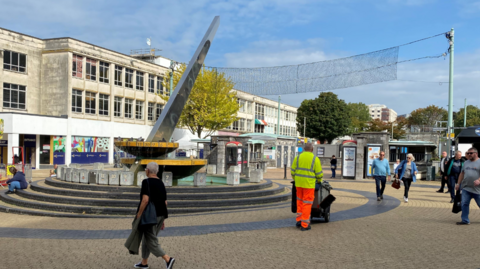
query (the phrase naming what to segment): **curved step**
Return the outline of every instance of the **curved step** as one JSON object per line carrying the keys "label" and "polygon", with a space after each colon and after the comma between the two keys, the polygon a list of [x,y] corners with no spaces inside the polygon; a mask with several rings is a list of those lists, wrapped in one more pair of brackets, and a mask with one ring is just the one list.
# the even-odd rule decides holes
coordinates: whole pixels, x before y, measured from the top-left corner
{"label": "curved step", "polygon": [[[283,191],[283,187],[276,187],[272,184],[271,188],[268,188],[257,190],[241,192],[223,193],[200,193],[170,194],[171,189],[167,189],[168,199],[169,201],[176,200],[216,200],[223,199],[242,198],[266,196],[280,193]],[[43,186],[38,182],[33,182],[30,186],[31,189],[37,192],[48,194],[59,195],[74,197],[94,198],[113,199],[133,200],[138,201],[139,199],[139,194],[129,193],[98,192],[86,191],[81,191],[59,188],[54,188]]]}
{"label": "curved step", "polygon": [[[113,207],[134,208],[136,209],[139,203],[139,198],[137,195],[137,200],[120,200],[90,199],[60,196],[46,195],[26,190],[17,190],[16,195],[29,200],[41,201],[51,203],[73,205],[83,205],[99,207]],[[182,201],[168,199],[168,208],[175,208],[200,207],[221,207],[256,204],[274,202],[278,201],[277,197],[282,197],[282,194],[278,195],[273,195],[257,197],[237,198],[233,198],[218,200],[188,200]],[[285,187],[279,187],[279,192],[285,192]]]}
{"label": "curved step", "polygon": [[[272,186],[272,182],[266,178],[265,182],[259,183],[250,183],[242,184],[238,186],[223,186],[219,187],[215,186],[201,187],[167,187],[167,193],[199,193],[234,192],[239,192],[263,189],[268,188]],[[75,183],[62,181],[48,177],[44,180],[46,184],[52,186],[61,188],[82,190],[95,191],[109,192],[118,193],[139,193],[141,189],[137,186],[117,186],[85,184]]]}
{"label": "curved step", "polygon": [[[105,215],[134,215],[136,212],[136,207],[119,208],[105,207],[75,206],[32,201],[16,198],[15,195],[8,195],[4,192],[0,192],[0,200],[6,203],[22,207],[59,212],[65,212],[82,214]],[[232,204],[232,206],[204,207],[199,207],[181,208],[172,208],[169,204],[169,214],[178,214],[193,213],[214,211],[235,210],[249,208],[254,208],[275,205],[287,201],[292,194],[288,193],[267,198],[263,198],[249,199],[242,204]]]}

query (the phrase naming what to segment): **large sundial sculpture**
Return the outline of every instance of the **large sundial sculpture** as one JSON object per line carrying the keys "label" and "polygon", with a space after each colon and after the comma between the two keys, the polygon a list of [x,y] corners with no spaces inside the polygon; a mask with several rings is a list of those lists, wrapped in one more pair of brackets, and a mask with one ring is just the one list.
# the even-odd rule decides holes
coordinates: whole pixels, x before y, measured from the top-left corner
{"label": "large sundial sculpture", "polygon": [[178,159],[180,158],[171,159],[167,158],[167,154],[174,151],[179,147],[178,143],[173,143],[169,142],[193,87],[198,74],[201,69],[214,37],[219,25],[220,17],[216,16],[213,20],[175,89],[145,142],[131,141],[116,141],[115,146],[122,150],[137,157],[130,159],[122,159],[121,162],[127,165],[131,165],[130,171],[134,173],[136,182],[138,172],[143,170],[148,163],[153,161],[159,164],[159,176],[165,171],[172,172],[174,179],[183,178],[193,174],[207,164],[207,160],[199,159]]}

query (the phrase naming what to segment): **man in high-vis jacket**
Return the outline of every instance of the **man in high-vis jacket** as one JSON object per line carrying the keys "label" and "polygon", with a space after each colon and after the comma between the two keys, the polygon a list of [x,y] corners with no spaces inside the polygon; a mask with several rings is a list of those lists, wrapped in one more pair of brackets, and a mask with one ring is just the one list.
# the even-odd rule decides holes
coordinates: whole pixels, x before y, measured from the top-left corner
{"label": "man in high-vis jacket", "polygon": [[307,143],[304,148],[304,152],[295,158],[291,167],[291,174],[296,186],[297,206],[296,227],[301,228],[302,231],[311,230],[310,221],[311,208],[314,200],[315,182],[322,182],[323,174],[320,159],[313,154],[313,147],[312,143]]}

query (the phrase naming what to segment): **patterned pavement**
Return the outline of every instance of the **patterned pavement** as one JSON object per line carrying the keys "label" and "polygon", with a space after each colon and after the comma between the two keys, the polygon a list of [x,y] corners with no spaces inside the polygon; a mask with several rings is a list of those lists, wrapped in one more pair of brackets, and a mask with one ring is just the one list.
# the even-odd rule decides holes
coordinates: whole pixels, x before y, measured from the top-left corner
{"label": "patterned pavement", "polygon": [[[470,217],[472,224],[468,226],[455,226],[460,216],[452,213],[449,195],[435,192],[439,182],[424,182],[413,184],[410,193],[409,203],[400,202],[403,196],[403,188],[397,191],[387,184],[384,201],[375,201],[375,185],[373,180],[358,181],[332,180],[333,192],[337,199],[332,206],[331,223],[313,223],[311,231],[301,232],[294,227],[294,216],[290,211],[290,204],[273,208],[172,217],[167,220],[167,228],[160,233],[160,242],[167,253],[177,259],[176,268],[414,268],[480,268],[480,257],[477,253],[478,245],[476,238],[480,231],[480,211],[473,203]],[[133,268],[133,264],[139,261],[139,256],[130,256],[123,246],[131,221],[127,219],[72,219],[28,216],[0,213],[0,244],[2,248],[2,268]],[[289,181],[283,179],[283,171],[271,171],[266,175],[277,183],[288,185]],[[149,263],[152,268],[166,268],[162,260],[152,257]]]}

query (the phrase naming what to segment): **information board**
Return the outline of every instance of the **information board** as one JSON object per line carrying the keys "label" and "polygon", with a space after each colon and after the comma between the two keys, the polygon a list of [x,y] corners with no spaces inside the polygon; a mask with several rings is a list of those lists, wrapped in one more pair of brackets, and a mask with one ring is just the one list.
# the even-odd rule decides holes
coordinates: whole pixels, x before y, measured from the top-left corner
{"label": "information board", "polygon": [[344,148],[343,146],[342,163],[342,177],[347,178],[355,178],[356,168],[356,147],[354,146],[345,146]]}

